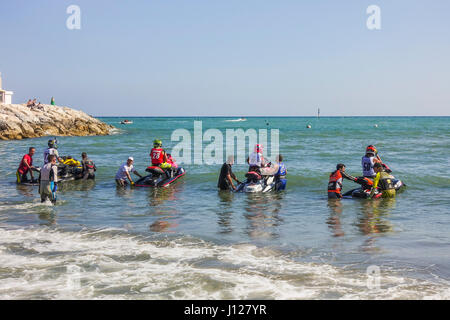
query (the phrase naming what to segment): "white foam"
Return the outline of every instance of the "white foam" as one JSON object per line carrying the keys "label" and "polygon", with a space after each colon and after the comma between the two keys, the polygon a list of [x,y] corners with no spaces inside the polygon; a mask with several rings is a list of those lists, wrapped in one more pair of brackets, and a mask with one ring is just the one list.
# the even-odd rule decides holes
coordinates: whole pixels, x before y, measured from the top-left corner
{"label": "white foam", "polygon": [[149,241],[117,229],[85,230],[78,232],[67,232],[45,227],[6,229],[0,225],[1,230],[0,247],[0,299],[25,299],[36,298],[59,299],[122,299],[133,298],[156,299],[319,299],[323,298],[366,299],[378,298],[418,299],[422,298],[441,299],[450,297],[448,287],[417,280],[404,278],[393,273],[382,275],[381,290],[367,290],[366,276],[362,272],[341,269],[325,264],[301,263],[288,258],[279,251],[247,244],[222,246],[187,237],[170,240]]}

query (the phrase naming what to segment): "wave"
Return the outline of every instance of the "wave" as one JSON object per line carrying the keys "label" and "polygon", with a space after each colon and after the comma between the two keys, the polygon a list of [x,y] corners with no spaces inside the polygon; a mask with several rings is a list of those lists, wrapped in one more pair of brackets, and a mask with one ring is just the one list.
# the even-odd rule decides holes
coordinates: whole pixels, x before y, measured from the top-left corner
{"label": "wave", "polygon": [[296,261],[301,253],[295,252],[287,253],[268,247],[258,247],[251,244],[219,245],[187,236],[159,239],[153,239],[131,234],[124,229],[84,229],[76,231],[66,231],[48,227],[24,228],[0,225],[2,236],[0,243],[0,263],[2,270],[0,274],[0,299],[121,299],[132,298],[155,299],[389,299],[450,299],[450,291],[447,283],[434,283],[401,276],[394,271],[384,267],[381,290],[368,290],[366,273],[350,268],[340,268],[323,263],[308,263]]}

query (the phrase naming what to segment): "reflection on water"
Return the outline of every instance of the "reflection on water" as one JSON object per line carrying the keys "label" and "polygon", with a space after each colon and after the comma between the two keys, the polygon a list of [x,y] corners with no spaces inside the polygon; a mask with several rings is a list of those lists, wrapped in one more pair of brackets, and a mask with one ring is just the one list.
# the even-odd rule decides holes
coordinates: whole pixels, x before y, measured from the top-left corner
{"label": "reflection on water", "polygon": [[358,220],[357,225],[361,233],[368,235],[372,234],[376,234],[389,232],[393,230],[393,227],[390,221],[384,218],[389,217],[390,213],[395,207],[395,198],[386,199],[369,200],[365,201],[361,201],[361,211],[358,215]]}
{"label": "reflection on water", "polygon": [[77,180],[60,183],[58,185],[58,191],[62,193],[68,192],[71,191],[90,191],[95,187],[96,183],[94,179],[89,179],[91,180]]}
{"label": "reflection on water", "polygon": [[218,190],[219,199],[219,203],[217,213],[218,217],[219,233],[225,234],[226,233],[231,233],[233,230],[233,226],[231,222],[233,214],[232,206],[232,202],[236,194],[227,190]]}
{"label": "reflection on water", "polygon": [[341,221],[341,217],[343,210],[343,205],[340,199],[329,199],[328,202],[328,207],[330,210],[330,215],[327,220],[326,223],[330,226],[328,227],[332,230],[333,236],[337,237],[345,235],[344,230],[343,232]]}
{"label": "reflection on water", "polygon": [[244,215],[248,222],[246,229],[246,232],[250,238],[277,239],[280,235],[276,227],[280,226],[283,220],[279,215],[282,208],[284,193],[282,192],[278,192],[276,193],[252,194],[246,194],[245,204],[246,204],[244,209],[246,212]]}
{"label": "reflection on water", "polygon": [[37,197],[38,193],[38,186],[30,186],[18,184],[16,184],[16,186],[18,193],[26,197]]}
{"label": "reflection on water", "polygon": [[167,202],[177,201],[178,199],[177,195],[180,190],[181,186],[170,186],[166,188],[149,188],[146,190],[148,193],[148,199],[150,211],[149,210],[150,215],[157,216],[157,220],[154,221],[149,227],[150,230],[154,232],[172,232],[179,226],[178,220],[179,212],[176,205],[172,206],[169,204],[164,204]]}

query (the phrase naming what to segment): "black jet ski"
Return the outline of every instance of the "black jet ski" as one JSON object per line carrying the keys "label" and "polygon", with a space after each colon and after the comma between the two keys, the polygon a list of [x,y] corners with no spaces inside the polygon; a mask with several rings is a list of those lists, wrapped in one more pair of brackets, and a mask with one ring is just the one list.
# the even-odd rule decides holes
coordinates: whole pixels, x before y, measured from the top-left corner
{"label": "black jet ski", "polygon": [[253,171],[249,171],[245,176],[246,180],[237,187],[236,192],[256,193],[259,192],[266,193],[264,192],[277,191],[282,188],[282,184],[275,175],[278,171],[278,164],[273,166],[259,169],[259,172]]}
{"label": "black jet ski", "polygon": [[[15,182],[19,185],[35,186],[39,186],[39,182],[38,178],[34,178],[33,180],[29,180],[29,179],[21,181],[20,183],[17,183],[17,181]],[[35,168],[31,169],[39,174],[40,170],[40,168],[38,167],[33,167]]]}
{"label": "black jet ski", "polygon": [[150,174],[143,177],[136,181],[135,184],[136,187],[166,187],[168,186],[180,178],[185,175],[185,171],[182,167],[177,168],[167,169],[165,170],[157,166],[151,166],[144,170]]}
{"label": "black jet ski", "polygon": [[[343,194],[343,197],[350,198],[358,198],[367,199],[370,195],[373,183],[370,179],[363,177],[359,177],[354,181],[362,186],[351,190]],[[393,179],[392,182],[397,192],[401,190],[406,186],[401,180],[397,179]],[[376,199],[381,197],[382,193],[378,188],[374,193],[373,198]]]}
{"label": "black jet ski", "polygon": [[[63,162],[57,165],[58,169],[58,179],[60,182],[71,181],[81,179],[83,178],[83,168],[80,161],[70,157],[63,157]],[[95,179],[94,177],[90,177],[87,179]]]}

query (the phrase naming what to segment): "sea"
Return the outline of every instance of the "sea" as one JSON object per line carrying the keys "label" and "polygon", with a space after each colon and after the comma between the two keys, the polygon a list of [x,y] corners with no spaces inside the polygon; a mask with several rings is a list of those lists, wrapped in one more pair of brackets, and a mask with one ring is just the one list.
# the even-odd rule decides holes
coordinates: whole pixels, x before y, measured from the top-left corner
{"label": "sea", "polygon": [[[102,117],[98,118],[115,127],[113,134],[107,136],[57,137],[59,154],[80,159],[85,151],[98,167],[95,181],[76,181],[60,183],[57,204],[40,203],[37,186],[24,186],[15,184],[15,173],[22,157],[32,145],[36,150],[34,165],[41,166],[49,137],[0,142],[0,299],[334,299],[450,299],[450,117],[254,117],[242,118],[238,117]],[[225,137],[226,130],[267,130],[269,139],[272,131],[278,130],[279,148],[288,170],[286,191],[259,194],[221,192],[217,191],[217,180],[224,157],[215,163],[188,161],[180,164],[187,174],[168,188],[117,188],[114,179],[116,172],[129,156],[134,157],[136,170],[143,175],[150,162],[149,153],[154,139],[160,139],[169,153],[181,142],[174,139],[174,131],[190,133],[194,142],[194,123],[201,123],[202,130],[215,129]],[[395,199],[347,199],[327,201],[327,185],[329,176],[338,163],[345,163],[349,175],[362,175],[361,161],[366,145],[376,145],[382,159],[407,186]],[[238,179],[243,180],[248,166],[237,162],[232,168]],[[357,187],[353,182],[344,180],[344,192]],[[235,152],[246,155],[254,147],[246,145]],[[272,161],[276,158],[267,144],[264,150]],[[199,153],[203,152],[210,142],[204,140]],[[119,124],[124,119],[131,120],[132,124]]]}

